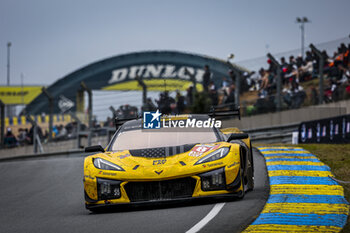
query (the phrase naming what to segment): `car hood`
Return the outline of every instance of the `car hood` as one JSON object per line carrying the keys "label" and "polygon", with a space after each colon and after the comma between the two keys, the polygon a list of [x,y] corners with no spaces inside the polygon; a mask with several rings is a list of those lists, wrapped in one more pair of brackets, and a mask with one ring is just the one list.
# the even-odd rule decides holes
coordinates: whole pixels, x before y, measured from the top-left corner
{"label": "car hood", "polygon": [[[193,144],[187,151],[167,156],[159,156],[157,152],[152,151],[152,155],[158,157],[150,157],[151,152],[147,152],[145,157],[141,152],[134,153],[136,151],[129,150],[114,152],[107,152],[98,154],[93,156],[105,159],[122,167],[126,172],[117,172],[119,178],[128,177],[131,179],[135,177],[135,180],[141,180],[158,178],[165,179],[170,177],[174,177],[174,174],[179,177],[194,174],[211,170],[217,167],[224,166],[224,159],[219,160],[203,164],[195,165],[198,160],[219,148],[231,146],[231,151],[238,151],[238,145],[234,145],[230,143],[222,142],[216,142],[218,143],[202,144]],[[166,150],[175,150],[172,148],[166,148]],[[108,171],[109,174],[116,172]],[[104,175],[101,171],[99,175]],[[132,177],[128,176],[133,173]],[[151,149],[157,149],[156,147]]]}

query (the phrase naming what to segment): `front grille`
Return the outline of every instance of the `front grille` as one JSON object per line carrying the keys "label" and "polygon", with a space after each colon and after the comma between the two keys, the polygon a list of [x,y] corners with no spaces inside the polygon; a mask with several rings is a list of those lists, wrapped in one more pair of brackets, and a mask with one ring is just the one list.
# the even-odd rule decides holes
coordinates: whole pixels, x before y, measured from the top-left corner
{"label": "front grille", "polygon": [[193,192],[196,184],[196,180],[192,178],[183,178],[177,179],[164,181],[150,182],[129,182],[124,186],[127,194],[131,202],[143,201],[156,200],[166,200],[180,198],[192,197]]}
{"label": "front grille", "polygon": [[156,158],[161,158],[171,156],[189,151],[190,150],[194,147],[195,144],[188,144],[184,145],[171,147],[161,147],[153,148],[141,149],[129,150],[130,154],[133,156],[137,157]]}

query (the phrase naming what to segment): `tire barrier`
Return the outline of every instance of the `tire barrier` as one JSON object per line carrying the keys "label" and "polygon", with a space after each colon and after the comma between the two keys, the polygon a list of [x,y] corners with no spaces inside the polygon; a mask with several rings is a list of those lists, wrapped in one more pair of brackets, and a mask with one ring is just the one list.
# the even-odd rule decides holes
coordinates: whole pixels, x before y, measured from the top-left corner
{"label": "tire barrier", "polygon": [[258,148],[265,158],[270,182],[270,196],[264,208],[258,217],[244,232],[340,232],[346,223],[349,212],[349,204],[344,197],[344,189],[334,179],[329,167],[320,161],[316,156],[301,148],[277,147],[261,147]]}

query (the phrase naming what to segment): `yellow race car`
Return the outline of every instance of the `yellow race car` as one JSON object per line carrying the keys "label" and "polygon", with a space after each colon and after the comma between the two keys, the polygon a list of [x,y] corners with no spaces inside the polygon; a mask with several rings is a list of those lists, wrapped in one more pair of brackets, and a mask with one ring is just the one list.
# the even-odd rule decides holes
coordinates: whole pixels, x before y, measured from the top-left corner
{"label": "yellow race car", "polygon": [[[215,127],[205,128],[196,127],[192,128],[164,128],[148,130],[142,128],[142,119],[134,119],[126,122],[120,126],[105,149],[100,146],[93,146],[85,148],[85,152],[100,152],[86,157],[84,163],[84,188],[86,209],[94,210],[98,207],[103,207],[128,203],[135,204],[174,201],[181,201],[189,199],[197,199],[205,197],[243,197],[246,191],[254,189],[254,170],[251,144],[248,135],[235,128],[230,128],[221,130]],[[173,117],[172,121],[191,120],[200,120],[204,121],[211,118],[205,115],[181,115]]]}

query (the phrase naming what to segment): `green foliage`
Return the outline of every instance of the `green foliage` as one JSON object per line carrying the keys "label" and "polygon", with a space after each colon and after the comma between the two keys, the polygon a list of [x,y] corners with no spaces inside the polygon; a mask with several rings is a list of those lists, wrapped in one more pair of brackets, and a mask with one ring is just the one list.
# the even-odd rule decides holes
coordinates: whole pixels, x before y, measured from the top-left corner
{"label": "green foliage", "polygon": [[201,113],[205,113],[210,112],[210,107],[211,109],[212,104],[211,100],[206,92],[195,92],[194,97],[194,102],[192,106],[191,107],[191,113],[197,114]]}

